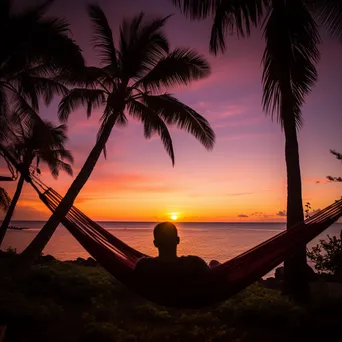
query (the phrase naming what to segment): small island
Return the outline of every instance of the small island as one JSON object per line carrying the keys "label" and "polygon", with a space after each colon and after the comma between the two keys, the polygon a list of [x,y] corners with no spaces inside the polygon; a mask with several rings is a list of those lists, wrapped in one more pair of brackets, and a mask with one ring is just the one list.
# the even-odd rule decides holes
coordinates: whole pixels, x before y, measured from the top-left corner
{"label": "small island", "polygon": [[24,230],[29,228],[21,227],[13,226],[9,226],[8,229],[11,230]]}

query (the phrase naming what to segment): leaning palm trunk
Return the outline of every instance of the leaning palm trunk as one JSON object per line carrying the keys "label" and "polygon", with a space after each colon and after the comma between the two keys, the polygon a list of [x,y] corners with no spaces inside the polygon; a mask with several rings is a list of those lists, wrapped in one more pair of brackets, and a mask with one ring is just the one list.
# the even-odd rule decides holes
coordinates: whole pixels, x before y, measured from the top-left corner
{"label": "leaning palm trunk", "polygon": [[15,193],[11,201],[5,217],[1,225],[0,230],[0,248],[2,243],[9,225],[13,215],[14,211],[22,190],[25,178],[22,174],[19,179]]}
{"label": "leaning palm trunk", "polygon": [[81,170],[71,185],[63,199],[52,215],[38,234],[28,247],[21,253],[21,260],[23,264],[29,263],[39,256],[52,236],[60,222],[68,212],[72,206],[77,196],[89,178],[103,150],[115,123],[115,117],[113,114],[109,119],[102,133],[87,159]]}

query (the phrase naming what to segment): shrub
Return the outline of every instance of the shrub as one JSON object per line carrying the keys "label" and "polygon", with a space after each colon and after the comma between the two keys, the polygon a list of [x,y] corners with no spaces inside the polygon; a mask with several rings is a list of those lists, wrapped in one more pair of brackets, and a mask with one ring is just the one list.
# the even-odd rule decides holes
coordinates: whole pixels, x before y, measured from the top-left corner
{"label": "shrub", "polygon": [[328,240],[320,240],[320,243],[311,249],[307,254],[310,260],[312,260],[315,264],[315,269],[320,273],[327,273],[337,275],[342,275],[342,235],[339,239],[335,236],[331,237],[328,234]]}

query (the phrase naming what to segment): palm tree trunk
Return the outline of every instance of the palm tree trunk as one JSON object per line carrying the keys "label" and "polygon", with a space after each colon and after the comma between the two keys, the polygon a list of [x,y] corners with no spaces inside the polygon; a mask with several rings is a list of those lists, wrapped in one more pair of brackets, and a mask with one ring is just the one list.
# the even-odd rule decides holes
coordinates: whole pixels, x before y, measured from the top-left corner
{"label": "palm tree trunk", "polygon": [[111,116],[109,119],[101,136],[92,150],[81,170],[68,190],[66,194],[52,215],[41,230],[30,244],[21,254],[20,261],[22,265],[26,265],[39,256],[52,236],[60,222],[66,215],[72,206],[77,196],[89,178],[98,160],[109,137],[112,129],[115,123],[115,117]]}
{"label": "palm tree trunk", "polygon": [[5,217],[1,225],[0,230],[0,246],[1,246],[12,217],[17,203],[21,193],[23,186],[25,178],[22,174],[19,179],[15,193],[11,201],[10,205],[8,209]]}
{"label": "palm tree trunk", "polygon": [[[285,137],[286,141],[285,145],[285,149],[287,176],[287,229],[291,229],[292,226],[303,221],[304,217],[302,198],[302,190],[298,143],[295,119],[294,115],[285,116],[284,125]],[[307,299],[309,294],[309,288],[306,275],[307,273],[306,246],[303,246],[296,254],[284,261],[284,293],[289,295],[297,301],[303,301]]]}

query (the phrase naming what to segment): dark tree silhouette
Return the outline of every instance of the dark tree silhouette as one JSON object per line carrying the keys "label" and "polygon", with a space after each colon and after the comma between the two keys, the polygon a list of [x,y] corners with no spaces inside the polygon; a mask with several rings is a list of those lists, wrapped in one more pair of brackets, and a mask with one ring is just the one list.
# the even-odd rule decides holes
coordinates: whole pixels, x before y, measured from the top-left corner
{"label": "dark tree silhouette", "polygon": [[[17,187],[6,213],[6,215],[0,227],[0,247],[4,238],[12,217],[17,203],[21,194],[25,179],[30,172],[36,172],[40,175],[40,164],[44,163],[48,166],[53,177],[57,178],[61,169],[72,176],[72,166],[63,160],[73,163],[73,158],[70,151],[66,150],[64,146],[67,139],[66,132],[66,125],[54,126],[49,122],[45,121],[46,129],[42,131],[40,123],[32,126],[26,127],[20,124],[12,131],[13,137],[13,141],[15,141],[12,145],[6,146],[21,167],[21,170],[26,170],[20,176],[17,185]],[[43,133],[48,131],[48,135]]]}
{"label": "dark tree silhouette", "polygon": [[46,104],[50,103],[54,95],[64,95],[68,92],[66,86],[55,77],[63,72],[78,73],[84,68],[84,61],[79,47],[69,36],[69,25],[62,19],[52,16],[46,17],[46,13],[53,1],[44,1],[37,5],[31,6],[17,13],[13,9],[12,0],[1,0],[0,5],[0,40],[1,44],[0,63],[0,151],[11,163],[16,161],[8,154],[3,142],[7,139],[6,116],[15,112],[19,121],[36,121],[36,124],[41,124],[41,129],[46,128],[38,114],[40,99]]}
{"label": "dark tree silhouette", "polygon": [[[299,159],[297,133],[302,124],[301,106],[304,102],[305,97],[311,90],[316,80],[317,76],[315,65],[319,58],[319,52],[317,46],[320,40],[316,23],[313,16],[334,36],[342,41],[342,2],[338,0],[265,0],[171,0],[186,15],[193,19],[213,18],[210,42],[210,50],[215,54],[226,51],[226,35],[236,34],[241,37],[249,36],[253,27],[263,26],[266,43],[266,47],[263,58],[263,105],[265,112],[269,113],[279,121],[284,131],[286,140],[285,149],[288,187],[287,192],[287,227],[289,228],[304,219],[303,210],[301,177]],[[305,279],[306,269],[306,251],[304,246],[296,255],[285,262],[285,290],[299,298],[303,298],[309,289]]]}
{"label": "dark tree silhouette", "polygon": [[[88,5],[88,12],[94,27],[94,43],[99,52],[103,66],[102,68],[89,67],[84,71],[84,80],[74,80],[76,85],[81,83],[82,87],[74,88],[64,97],[59,106],[59,115],[61,120],[67,120],[70,113],[80,106],[86,106],[88,118],[94,108],[103,107],[103,113],[96,143],[84,165],[54,213],[34,240],[22,254],[22,259],[24,263],[39,255],[51,237],[62,218],[67,214],[78,194],[90,176],[100,156],[102,151],[106,154],[105,146],[114,126],[125,125],[127,121],[127,114],[143,123],[145,137],[149,139],[154,133],[159,135],[169,156],[174,164],[174,151],[171,137],[167,125],[173,125],[192,134],[208,149],[213,148],[215,137],[214,132],[205,118],[170,94],[166,93],[164,89],[177,84],[188,85],[191,81],[200,79],[209,75],[211,69],[205,59],[192,50],[185,48],[180,48],[170,51],[169,42],[162,30],[168,17],[147,21],[142,13],[136,16],[131,21],[124,20],[121,26],[119,42],[114,42],[111,29],[104,13],[98,5]],[[65,73],[62,78],[67,79]]]}

